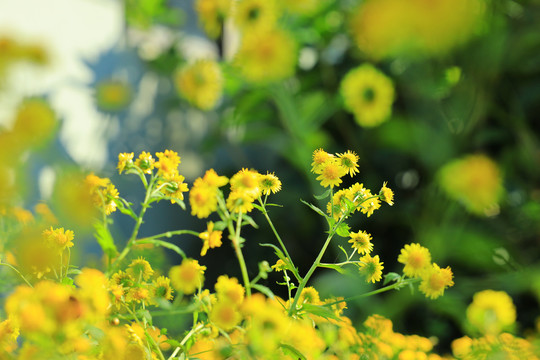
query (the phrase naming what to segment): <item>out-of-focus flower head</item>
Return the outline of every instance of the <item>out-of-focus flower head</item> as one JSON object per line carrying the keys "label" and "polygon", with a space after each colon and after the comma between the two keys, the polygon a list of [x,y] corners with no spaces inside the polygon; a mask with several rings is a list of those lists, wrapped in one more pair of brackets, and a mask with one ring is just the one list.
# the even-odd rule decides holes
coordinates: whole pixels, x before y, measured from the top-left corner
{"label": "out-of-focus flower head", "polygon": [[233,2],[232,0],[195,0],[195,9],[198,15],[200,23],[209,37],[216,38],[220,36],[222,32],[224,22],[230,15]]}
{"label": "out-of-focus flower head", "polygon": [[192,105],[202,110],[210,110],[216,107],[222,95],[223,89],[223,77],[221,69],[218,63],[212,60],[198,60],[192,63],[184,65],[177,70],[174,76],[174,82],[178,93]]}
{"label": "out-of-focus flower head", "polygon": [[96,100],[98,108],[104,111],[117,112],[126,108],[132,100],[132,90],[128,83],[116,80],[105,80],[100,82],[96,86]]}
{"label": "out-of-focus flower head", "polygon": [[516,309],[510,296],[505,291],[484,290],[474,294],[472,303],[467,307],[467,320],[472,327],[483,335],[496,335],[505,330],[510,330],[514,324],[516,319]]}

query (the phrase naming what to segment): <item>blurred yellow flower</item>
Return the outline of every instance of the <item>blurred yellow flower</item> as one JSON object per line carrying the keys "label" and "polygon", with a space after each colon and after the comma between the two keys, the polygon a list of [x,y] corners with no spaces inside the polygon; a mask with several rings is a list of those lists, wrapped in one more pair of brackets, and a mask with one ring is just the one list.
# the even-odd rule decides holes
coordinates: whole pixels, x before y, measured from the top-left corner
{"label": "blurred yellow flower", "polygon": [[238,69],[247,81],[254,83],[267,83],[282,80],[291,76],[294,74],[297,60],[297,45],[293,36],[284,30],[277,28],[263,31],[250,31],[243,34],[240,47],[235,57],[234,62]]}
{"label": "blurred yellow flower", "polygon": [[214,222],[208,222],[206,231],[199,234],[199,238],[203,239],[203,246],[200,255],[202,256],[206,255],[208,248],[214,248],[222,246],[222,231],[214,230]]}
{"label": "blurred yellow flower", "polygon": [[204,280],[204,272],[207,268],[199,264],[197,260],[191,259],[184,259],[181,264],[172,267],[169,272],[169,276],[172,286],[177,290],[186,295],[192,294],[199,288],[203,286]]}
{"label": "blurred yellow flower", "polygon": [[372,256],[367,254],[360,258],[359,270],[361,274],[365,277],[367,282],[371,282],[374,283],[380,281],[382,277],[383,264],[380,260],[379,255]]}
{"label": "blurred yellow flower", "polygon": [[196,0],[194,6],[199,18],[199,21],[207,35],[212,38],[216,38],[221,35],[224,22],[230,14],[233,1],[231,0]]}
{"label": "blurred yellow flower", "polygon": [[395,95],[394,87],[391,79],[370,64],[363,64],[347,73],[341,82],[340,89],[344,102],[345,108],[353,114],[358,124],[364,127],[375,127],[386,121],[390,117],[392,110],[392,105]]}
{"label": "blurred yellow flower", "polygon": [[443,190],[447,193],[450,198],[460,202],[471,212],[477,214],[490,214],[493,210],[498,208],[498,204],[504,192],[501,173],[497,164],[485,155],[478,154],[476,155],[469,155],[462,158],[453,160],[443,166],[438,173],[438,181]]}
{"label": "blurred yellow flower", "polygon": [[234,8],[233,9],[233,18],[234,22],[239,28],[243,32],[257,30],[268,30],[273,28],[279,16],[279,8],[275,0],[237,0]]}
{"label": "blurred yellow flower", "polygon": [[256,199],[250,195],[250,194],[246,192],[241,190],[231,191],[228,196],[226,202],[227,209],[231,212],[236,213],[240,212],[244,214],[250,212],[253,208],[253,201]]}
{"label": "blurred yellow flower", "polygon": [[132,91],[130,85],[124,82],[116,80],[105,80],[98,83],[96,87],[96,100],[98,108],[104,111],[109,111],[114,112],[122,110],[129,104],[132,98]]}
{"label": "blurred yellow flower", "polygon": [[221,69],[218,63],[212,60],[197,60],[196,62],[185,65],[177,70],[174,76],[174,82],[178,93],[192,105],[202,110],[210,110],[215,108],[222,95],[223,89],[223,77]]}
{"label": "blurred yellow flower", "polygon": [[64,228],[60,228],[54,229],[52,227],[43,231],[43,236],[47,244],[55,249],[59,250],[61,253],[65,249],[74,246],[73,241],[74,235],[73,231],[69,230],[64,230]]}
{"label": "blurred yellow flower", "polygon": [[484,290],[474,294],[472,303],[467,307],[467,319],[470,324],[483,335],[496,335],[505,330],[509,330],[511,326],[515,323],[516,317],[516,310],[511,298],[505,291]]}
{"label": "blurred yellow flower", "polygon": [[398,262],[399,262],[405,265],[403,271],[405,275],[413,278],[417,277],[427,268],[431,266],[431,255],[428,249],[416,243],[411,244],[406,244],[398,257]]}
{"label": "blurred yellow flower", "polygon": [[245,290],[243,286],[239,284],[238,279],[234,278],[235,277],[230,278],[226,275],[219,276],[215,285],[215,288],[218,300],[225,302],[229,302],[237,306],[239,306],[243,303]]}
{"label": "blurred yellow flower", "polygon": [[158,175],[166,179],[170,179],[174,177],[178,174],[178,167],[181,162],[181,159],[177,152],[168,149],[163,152],[157,152],[156,155],[159,159],[154,163],[154,167],[158,170]]}
{"label": "blurred yellow flower", "polygon": [[208,217],[211,213],[217,210],[218,204],[217,195],[218,197],[218,188],[213,186],[208,185],[203,178],[197,178],[194,183],[189,193],[189,200],[191,208],[191,214],[196,216],[199,218],[204,218]]}
{"label": "blurred yellow flower", "polygon": [[486,5],[483,0],[368,0],[360,4],[350,18],[350,28],[351,34],[358,47],[366,54],[375,59],[401,56],[416,57],[444,54],[466,41],[474,34],[483,17]]}
{"label": "blurred yellow flower", "polygon": [[20,146],[39,146],[51,138],[57,126],[57,119],[55,114],[49,105],[44,100],[37,98],[30,98],[23,101],[17,111],[13,128],[13,133]]}
{"label": "blurred yellow flower", "polygon": [[150,264],[150,263],[141,257],[137,259],[132,260],[126,271],[136,282],[140,282],[143,280],[147,280],[155,273]]}
{"label": "blurred yellow flower", "polygon": [[212,307],[210,314],[210,319],[215,325],[224,330],[228,331],[233,329],[242,319],[241,313],[239,311],[238,306],[230,302],[226,301],[221,301],[217,300],[219,301]]}

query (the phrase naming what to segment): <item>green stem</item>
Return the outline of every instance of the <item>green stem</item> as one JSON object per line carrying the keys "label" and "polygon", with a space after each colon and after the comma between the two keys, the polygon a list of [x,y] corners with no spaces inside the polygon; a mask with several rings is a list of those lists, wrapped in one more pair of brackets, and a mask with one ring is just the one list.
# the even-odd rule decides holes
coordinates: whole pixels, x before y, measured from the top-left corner
{"label": "green stem", "polygon": [[8,267],[17,273],[19,276],[28,286],[33,287],[29,281],[14,267],[12,265],[5,263],[1,263],[0,261],[0,265]]}
{"label": "green stem", "polygon": [[248,275],[247,269],[243,255],[240,246],[240,233],[242,216],[242,212],[239,212],[238,215],[236,227],[236,231],[234,233],[233,243],[234,249],[240,265],[242,275],[246,290],[247,297],[251,296],[251,286]]}
{"label": "green stem", "polygon": [[203,328],[204,326],[203,324],[199,324],[194,328],[190,330],[182,340],[180,343],[180,346],[177,347],[168,359],[169,360],[171,360],[175,358],[175,357],[181,349],[181,346],[184,346],[185,344],[189,339],[191,337]]}
{"label": "green stem", "polygon": [[163,238],[163,237],[170,238],[175,235],[189,234],[198,237],[200,233],[190,230],[172,230],[174,231],[170,231],[155,235],[143,238],[138,239],[137,242],[151,240]]}
{"label": "green stem", "polygon": [[300,283],[301,279],[294,264],[292,258],[289,254],[282,240],[274,226],[273,223],[268,215],[265,205],[266,204],[262,202],[260,196],[259,199],[259,203],[260,203],[263,210],[262,212],[271,228],[283,251],[290,263],[292,268],[292,272],[296,278]]}

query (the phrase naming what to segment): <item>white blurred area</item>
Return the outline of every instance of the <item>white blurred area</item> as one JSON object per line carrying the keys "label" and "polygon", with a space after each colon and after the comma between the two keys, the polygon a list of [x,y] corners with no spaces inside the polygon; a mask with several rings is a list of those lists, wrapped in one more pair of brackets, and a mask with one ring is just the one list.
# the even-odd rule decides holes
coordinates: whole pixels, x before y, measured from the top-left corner
{"label": "white blurred area", "polygon": [[49,94],[51,105],[63,121],[60,133],[60,139],[71,156],[82,166],[97,169],[103,166],[107,158],[105,130],[108,120],[96,110],[92,92],[86,85],[92,81],[92,74],[82,60],[91,61],[118,42],[123,30],[123,17],[121,1],[111,0],[0,0],[0,37],[7,35],[27,44],[41,44],[49,53],[51,60],[50,64],[44,67],[22,64],[15,67],[9,74],[3,89],[0,89],[0,124],[9,125],[15,109],[22,98],[36,95]]}

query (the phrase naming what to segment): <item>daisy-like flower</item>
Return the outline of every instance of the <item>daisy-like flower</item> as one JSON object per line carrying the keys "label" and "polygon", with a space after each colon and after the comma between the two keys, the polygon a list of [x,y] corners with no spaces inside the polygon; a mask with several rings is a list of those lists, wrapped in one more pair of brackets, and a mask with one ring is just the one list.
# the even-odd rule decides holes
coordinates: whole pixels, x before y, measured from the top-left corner
{"label": "daisy-like flower", "polygon": [[59,228],[55,229],[51,228],[43,231],[43,236],[48,246],[58,249],[60,252],[69,247],[73,247],[73,243],[74,235],[73,231],[69,230],[64,230],[64,228]]}
{"label": "daisy-like flower", "polygon": [[143,151],[139,156],[135,162],[135,166],[139,167],[143,173],[150,174],[152,173],[152,169],[154,168],[155,160],[149,152]]}
{"label": "daisy-like flower", "polygon": [[116,211],[117,205],[115,200],[119,198],[119,193],[115,186],[111,183],[109,183],[106,188],[102,190],[104,201],[104,208],[106,215],[110,215],[112,212]]}
{"label": "daisy-like flower", "polygon": [[342,166],[337,158],[331,158],[322,164],[319,176],[315,179],[321,181],[321,186],[326,187],[331,187],[338,186],[342,181],[342,177],[347,174],[347,170]]}
{"label": "daisy-like flower", "polygon": [[208,248],[214,248],[222,246],[222,231],[214,230],[214,222],[208,222],[207,227],[207,231],[200,233],[199,236],[203,241],[203,246],[200,255],[202,256],[206,255]]}
{"label": "daisy-like flower", "polygon": [[358,167],[358,162],[359,158],[357,154],[354,152],[349,150],[345,153],[341,154],[337,154],[338,157],[342,166],[347,169],[347,171],[351,177],[355,175],[355,174],[359,172]]}
{"label": "daisy-like flower", "polygon": [[216,173],[214,169],[210,169],[205,172],[205,174],[202,179],[208,186],[219,188],[227,184],[229,180],[226,176],[221,176]]}
{"label": "daisy-like flower", "polygon": [[411,244],[406,244],[398,257],[398,262],[399,262],[405,265],[403,271],[405,275],[413,278],[417,277],[427,268],[431,266],[431,255],[428,249],[416,243]]}
{"label": "daisy-like flower", "polygon": [[181,162],[179,155],[174,151],[168,149],[163,152],[157,152],[156,155],[159,160],[154,163],[154,167],[158,170],[158,175],[163,177],[167,179],[173,178],[174,176],[178,174],[178,166]]}
{"label": "daisy-like flower", "polygon": [[180,96],[181,96],[194,106],[202,110],[210,110],[215,108],[222,95],[223,89],[223,77],[221,69],[218,63],[212,60],[199,60],[193,63],[183,66],[176,71],[174,78],[175,85]]}
{"label": "daisy-like flower", "polygon": [[346,109],[353,113],[358,124],[364,127],[374,127],[379,125],[385,121],[390,117],[392,109],[392,104],[394,100],[394,87],[391,80],[385,75],[370,64],[364,64],[348,72],[341,83],[341,94],[344,100],[344,104]]}
{"label": "daisy-like flower", "polygon": [[117,167],[120,174],[131,166],[133,165],[133,161],[134,153],[119,153],[118,158],[118,163]]}
{"label": "daisy-like flower", "polygon": [[329,159],[334,157],[334,155],[328,153],[321,148],[319,148],[313,152],[312,158],[313,160],[311,166],[312,166],[312,170],[311,171],[319,175],[323,167],[323,164]]}
{"label": "daisy-like flower", "polygon": [[273,174],[275,173],[268,173],[265,175],[261,175],[259,179],[259,186],[261,190],[264,195],[268,195],[271,193],[275,194],[276,193],[281,190],[281,186],[282,184],[278,177]]}
{"label": "daisy-like flower", "polygon": [[128,288],[134,285],[135,279],[128,273],[120,270],[111,276],[110,283],[112,285],[118,285],[123,287],[124,288]]}
{"label": "daisy-like flower", "polygon": [[184,183],[185,177],[181,175],[177,174],[166,180],[166,184],[163,188],[164,195],[171,197],[170,202],[175,204],[176,200],[174,199],[184,200],[184,195],[183,193],[188,191],[188,184]]}
{"label": "daisy-like flower", "polygon": [[249,170],[244,168],[238,172],[231,177],[230,181],[231,191],[241,193],[245,196],[255,199],[259,197],[261,193],[260,182],[260,174],[254,170]]}
{"label": "daisy-like flower", "polygon": [[236,6],[233,10],[233,20],[242,32],[256,30],[267,30],[273,28],[277,20],[279,14],[276,0],[238,0]]}
{"label": "daisy-like flower", "polygon": [[510,296],[505,291],[484,290],[474,294],[472,303],[467,307],[467,319],[469,323],[483,334],[488,335],[497,335],[504,330],[508,330],[516,321],[516,309]]}
{"label": "daisy-like flower", "polygon": [[330,216],[333,209],[334,218],[337,220],[342,216],[348,211],[345,199],[347,199],[352,202],[350,190],[348,189],[342,189],[334,193],[333,197],[331,202],[328,202],[327,207],[327,211]]}
{"label": "daisy-like flower", "polygon": [[132,90],[129,84],[116,80],[104,80],[99,83],[96,88],[96,99],[98,108],[105,111],[116,112],[124,109],[129,104],[132,99]]}
{"label": "daisy-like flower", "polygon": [[219,276],[215,285],[215,288],[217,295],[218,300],[226,302],[229,302],[238,306],[242,304],[244,297],[245,290],[243,286],[239,284],[238,279],[234,278],[230,278],[226,275]]}
{"label": "daisy-like flower", "polygon": [[253,204],[254,198],[248,194],[242,191],[231,191],[226,201],[227,208],[230,212],[237,213],[241,212],[246,213],[250,212],[253,208]]}
{"label": "daisy-like flower", "polygon": [[255,31],[250,31],[243,34],[240,47],[234,59],[234,63],[247,81],[254,83],[266,83],[283,80],[294,74],[297,61],[297,45],[293,36],[284,30],[277,28],[263,31],[259,30]]}
{"label": "daisy-like flower", "polygon": [[137,259],[134,259],[129,265],[127,270],[127,274],[128,274],[138,281],[140,279],[144,280],[148,280],[154,273],[154,271],[148,261],[144,260],[141,256]]}
{"label": "daisy-like flower", "polygon": [[242,317],[237,306],[234,304],[227,301],[219,301],[213,306],[209,316],[211,321],[218,327],[222,329],[227,331],[233,329],[242,319]]}
{"label": "daisy-like flower", "polygon": [[283,271],[287,269],[286,263],[281,259],[278,259],[276,263],[270,267],[275,271]]}
{"label": "daisy-like flower", "polygon": [[216,211],[218,206],[217,193],[217,187],[209,186],[201,177],[195,180],[192,188],[189,193],[189,200],[191,208],[191,213],[199,218],[205,218],[209,216],[212,212]]}
{"label": "daisy-like flower", "polygon": [[298,302],[300,304],[307,303],[317,305],[321,304],[320,297],[318,291],[313,287],[310,286],[303,289]]}
{"label": "daisy-like flower", "polygon": [[211,38],[216,38],[221,34],[223,25],[225,20],[230,14],[232,7],[232,0],[196,0],[194,7],[197,13],[203,29]]}
{"label": "daisy-like flower", "polygon": [[[361,203],[360,211],[364,214],[366,214],[368,218],[369,217],[373,214],[373,212],[381,207],[381,204],[379,198],[375,198],[368,200]],[[369,190],[368,189],[367,197],[371,197],[373,196]]]}
{"label": "daisy-like flower", "polygon": [[199,264],[197,260],[193,259],[184,259],[180,265],[174,266],[169,270],[169,276],[172,286],[177,290],[187,295],[192,294],[204,284],[204,272],[207,268]]}
{"label": "daisy-like flower", "polygon": [[381,280],[382,276],[383,264],[380,260],[378,254],[372,257],[368,253],[360,258],[360,262],[359,269],[360,273],[365,277],[367,282],[371,282],[374,283]]}
{"label": "daisy-like flower", "polygon": [[126,296],[126,302],[137,302],[146,301],[150,300],[150,292],[148,288],[144,286],[140,285],[139,285],[129,289]]}
{"label": "daisy-like flower", "polygon": [[384,182],[382,187],[379,193],[379,199],[385,202],[391,206],[393,205],[394,194],[392,190],[386,186],[388,182]]}
{"label": "daisy-like flower", "polygon": [[432,265],[428,267],[422,272],[420,276],[422,280],[419,286],[419,290],[426,295],[426,297],[433,299],[437,298],[443,295],[445,289],[449,287],[454,285],[453,274],[450,268],[451,267],[441,268],[434,262]]}
{"label": "daisy-like flower", "polygon": [[152,296],[155,298],[159,298],[164,299],[169,301],[173,299],[172,292],[173,294],[173,289],[172,289],[169,278],[164,276],[160,276],[152,282]]}
{"label": "daisy-like flower", "polygon": [[360,231],[356,232],[350,232],[350,236],[351,238],[348,242],[352,244],[352,248],[356,249],[359,254],[369,254],[373,249],[373,244],[371,243],[372,237],[370,234],[365,231]]}

